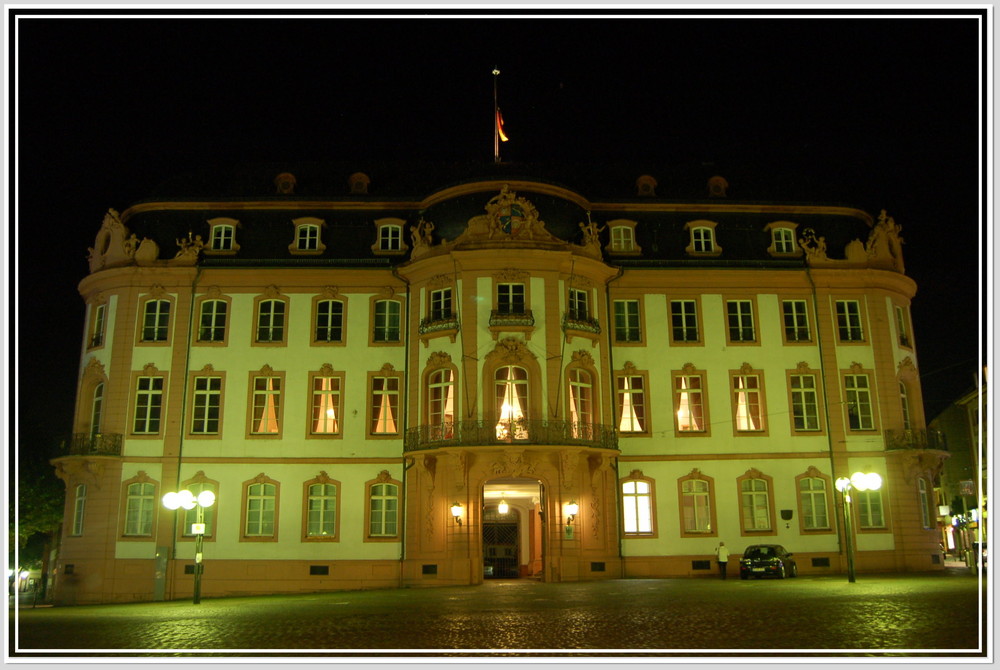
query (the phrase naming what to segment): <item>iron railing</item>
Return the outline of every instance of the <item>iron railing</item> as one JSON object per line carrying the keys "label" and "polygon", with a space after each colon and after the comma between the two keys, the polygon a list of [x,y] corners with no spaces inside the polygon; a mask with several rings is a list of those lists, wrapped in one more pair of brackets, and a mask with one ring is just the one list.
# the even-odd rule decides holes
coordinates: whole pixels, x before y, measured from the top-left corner
{"label": "iron railing", "polygon": [[474,420],[432,426],[428,425],[418,426],[407,430],[404,441],[404,452],[455,446],[491,446],[512,444],[527,445],[575,445],[611,449],[618,449],[617,436],[611,427],[600,424],[547,420],[519,420],[501,423]]}
{"label": "iron railing", "polygon": [[566,313],[563,318],[563,330],[573,330],[597,334],[601,334],[601,328],[597,319],[584,317],[581,315],[575,315],[571,313]]}
{"label": "iron railing", "polygon": [[72,435],[69,445],[63,444],[63,451],[65,455],[109,455],[120,456],[122,452],[123,435],[114,433],[77,433]]}
{"label": "iron railing", "polygon": [[925,449],[948,451],[945,435],[941,431],[926,429],[896,430],[888,429],[884,431],[885,450],[902,450]]}
{"label": "iron railing", "polygon": [[459,323],[456,314],[442,314],[427,318],[421,319],[418,330],[419,334],[425,334],[444,330],[459,329]]}
{"label": "iron railing", "polygon": [[535,321],[532,311],[529,309],[518,312],[510,312],[499,310],[492,310],[489,322],[489,325],[493,327],[516,326],[534,326]]}

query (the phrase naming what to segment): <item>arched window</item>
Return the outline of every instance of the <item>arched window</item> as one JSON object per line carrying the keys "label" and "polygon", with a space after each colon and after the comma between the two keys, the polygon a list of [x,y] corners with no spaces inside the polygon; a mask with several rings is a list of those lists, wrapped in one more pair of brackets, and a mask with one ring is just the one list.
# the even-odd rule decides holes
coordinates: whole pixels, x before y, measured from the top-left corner
{"label": "arched window", "polygon": [[703,479],[688,479],[682,482],[681,493],[681,505],[683,520],[683,532],[688,533],[711,533],[711,490],[710,483]]}
{"label": "arched window", "polygon": [[223,300],[206,300],[201,303],[198,336],[198,341],[205,342],[221,342],[225,340],[226,324],[228,304]]}
{"label": "arched window", "polygon": [[433,440],[450,439],[454,438],[455,408],[455,379],[454,370],[450,369],[438,369],[428,376],[427,398],[429,439]]}
{"label": "arched window", "polygon": [[94,387],[91,415],[90,433],[91,437],[96,437],[101,432],[101,425],[103,409],[104,383],[99,383]]}
{"label": "arched window", "polygon": [[526,368],[509,365],[500,367],[496,371],[494,377],[495,398],[497,422],[496,427],[496,439],[506,441],[528,439],[528,377]]}
{"label": "arched window", "polygon": [[281,300],[269,299],[259,301],[256,335],[256,341],[272,343],[284,341],[285,323],[285,302]]}
{"label": "arched window", "polygon": [[398,533],[398,486],[393,483],[384,482],[372,484],[369,489],[369,537],[395,537]]}
{"label": "arched window", "polygon": [[336,483],[328,482],[326,483],[317,483],[309,485],[307,491],[307,512],[306,537],[336,537],[336,519],[337,487]]}
{"label": "arched window", "polygon": [[153,517],[155,508],[155,485],[151,482],[136,482],[128,485],[126,491],[126,502],[124,536],[152,536]]}
{"label": "arched window", "polygon": [[592,439],[594,431],[593,392],[592,378],[590,373],[580,368],[570,368],[569,373],[569,415],[571,434],[574,438]]}

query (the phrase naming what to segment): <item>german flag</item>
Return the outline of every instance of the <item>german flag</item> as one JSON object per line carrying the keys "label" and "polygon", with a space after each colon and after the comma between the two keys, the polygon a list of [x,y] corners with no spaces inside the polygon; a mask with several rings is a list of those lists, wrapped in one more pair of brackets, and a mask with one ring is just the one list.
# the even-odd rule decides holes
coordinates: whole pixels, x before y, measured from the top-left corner
{"label": "german flag", "polygon": [[508,138],[505,134],[503,128],[503,120],[502,115],[498,107],[496,113],[496,125],[499,137],[500,140],[504,142],[508,141]]}

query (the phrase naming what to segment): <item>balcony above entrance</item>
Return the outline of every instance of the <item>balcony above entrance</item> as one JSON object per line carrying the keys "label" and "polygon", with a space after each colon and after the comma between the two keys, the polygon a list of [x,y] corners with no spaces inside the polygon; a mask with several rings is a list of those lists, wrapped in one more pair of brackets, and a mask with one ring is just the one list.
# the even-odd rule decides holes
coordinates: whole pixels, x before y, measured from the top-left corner
{"label": "balcony above entrance", "polygon": [[425,425],[412,428],[407,431],[404,443],[404,451],[408,452],[458,446],[469,447],[510,444],[531,445],[574,445],[610,449],[618,449],[617,436],[611,427],[600,424],[545,420],[519,420],[511,422],[466,421],[432,426]]}

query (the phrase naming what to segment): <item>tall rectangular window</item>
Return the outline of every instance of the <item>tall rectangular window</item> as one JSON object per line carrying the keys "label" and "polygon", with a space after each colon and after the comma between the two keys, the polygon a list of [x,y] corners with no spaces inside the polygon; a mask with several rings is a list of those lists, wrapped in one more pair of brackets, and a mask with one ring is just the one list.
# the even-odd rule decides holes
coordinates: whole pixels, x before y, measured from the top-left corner
{"label": "tall rectangular window", "polygon": [[145,303],[143,320],[142,341],[147,342],[163,342],[167,341],[169,320],[170,302],[166,300],[150,300]]}
{"label": "tall rectangular window", "polygon": [[452,439],[454,435],[455,414],[454,381],[454,372],[450,369],[441,369],[430,374],[428,378],[428,409],[429,439]]}
{"label": "tall rectangular window", "polygon": [[574,438],[583,439],[593,439],[593,385],[590,373],[580,368],[571,368],[569,372],[569,414],[571,434]]}
{"label": "tall rectangular window", "polygon": [[727,320],[729,340],[733,342],[751,342],[756,340],[753,317],[752,302],[748,300],[728,300],[727,305]]}
{"label": "tall rectangular window", "polygon": [[711,532],[711,502],[709,481],[697,479],[689,479],[682,482],[681,503],[684,532],[689,533],[706,533]]}
{"label": "tall rectangular window", "polygon": [[72,536],[79,536],[83,535],[84,527],[84,521],[87,492],[87,486],[84,484],[80,484],[75,487],[74,510],[73,515]]}
{"label": "tall rectangular window", "polygon": [[220,427],[222,377],[204,377],[195,377],[192,404],[192,423],[191,432],[195,434],[218,434]]}
{"label": "tall rectangular window", "polygon": [[312,409],[310,425],[311,433],[319,435],[334,435],[340,433],[341,400],[341,378],[333,376],[317,376],[312,378]]}
{"label": "tall rectangular window", "polygon": [[369,535],[375,537],[397,536],[398,499],[398,488],[395,484],[387,483],[381,483],[370,486],[369,511]]}
{"label": "tall rectangular window", "polygon": [[321,300],[316,303],[316,323],[315,342],[342,342],[343,316],[344,303],[339,300]]}
{"label": "tall rectangular window", "polygon": [[526,306],[525,295],[525,284],[502,283],[497,285],[497,309],[498,313],[503,315],[518,314],[524,314]]}
{"label": "tall rectangular window", "polygon": [[899,387],[903,426],[904,430],[911,430],[910,406],[908,398],[907,389],[904,383],[900,382],[898,385]]}
{"label": "tall rectangular window", "polygon": [[759,376],[754,374],[737,374],[732,377],[733,387],[736,431],[764,431],[762,405],[762,392]]}
{"label": "tall rectangular window", "polygon": [[221,342],[225,340],[225,334],[228,304],[223,300],[206,300],[201,303],[198,337],[198,341],[211,342]]}
{"label": "tall rectangular window", "polygon": [[442,289],[431,291],[430,298],[430,306],[429,321],[441,321],[453,318],[452,297],[452,288]]}
{"label": "tall rectangular window", "polygon": [[336,512],[337,486],[333,484],[318,483],[308,487],[307,515],[307,536],[314,537],[334,537],[336,530]]}
{"label": "tall rectangular window", "polygon": [[818,399],[815,376],[810,374],[790,375],[790,385],[791,393],[793,426],[795,431],[820,431],[818,404]]}
{"label": "tall rectangular window", "polygon": [[674,384],[677,430],[681,432],[704,432],[706,428],[704,413],[703,380],[700,375],[683,375],[675,375]]}
{"label": "tall rectangular window", "polygon": [[802,342],[811,341],[807,311],[807,301],[803,300],[784,300],[782,303],[785,340],[789,342]]}
{"label": "tall rectangular window", "polygon": [[787,228],[772,228],[772,240],[775,253],[787,254],[794,253],[795,251],[793,231]]}
{"label": "tall rectangular window", "polygon": [[743,527],[745,531],[763,531],[771,529],[768,483],[765,479],[745,479],[740,482],[741,488],[741,504]]}
{"label": "tall rectangular window", "polygon": [[902,306],[895,306],[894,308],[896,321],[899,345],[905,347],[911,347],[910,335],[905,310]]}
{"label": "tall rectangular window", "polygon": [[107,306],[104,304],[94,306],[92,322],[91,335],[89,346],[95,347],[104,345],[106,312]]}
{"label": "tall rectangular window", "polygon": [[262,376],[252,378],[252,413],[251,434],[276,434],[280,432],[279,427],[281,400],[281,377]]}
{"label": "tall rectangular window", "polygon": [[845,376],[845,384],[847,408],[850,430],[866,431],[874,429],[874,420],[872,402],[868,376],[864,374],[850,374]]}
{"label": "tall rectangular window", "polygon": [[214,225],[212,229],[210,241],[210,247],[212,250],[225,251],[233,250],[234,232],[234,227],[230,225]]}
{"label": "tall rectangular window", "polygon": [[380,300],[375,302],[373,341],[378,342],[398,342],[400,338],[400,302],[393,300]]}
{"label": "tall rectangular window", "polygon": [[932,528],[932,518],[930,504],[930,493],[927,480],[923,478],[918,478],[918,491],[921,513],[922,526],[925,528]]}
{"label": "tall rectangular window", "polygon": [[622,483],[622,500],[624,531],[626,535],[652,534],[653,530],[653,519],[652,494],[650,482],[640,480],[629,480]]}
{"label": "tall rectangular window", "polygon": [[258,482],[247,485],[246,494],[246,517],[244,535],[250,537],[269,537],[274,535],[276,503],[276,485],[269,483]]}
{"label": "tall rectangular window", "polygon": [[626,375],[618,375],[616,379],[619,413],[618,428],[619,432],[638,433],[646,432],[645,406],[645,384],[643,375]]}
{"label": "tall rectangular window", "polygon": [[619,342],[639,342],[641,338],[639,300],[615,300],[613,304],[614,313],[615,340]]}
{"label": "tall rectangular window", "polygon": [[695,342],[699,340],[699,334],[696,310],[696,302],[692,300],[671,300],[670,305],[672,337],[675,342]]}
{"label": "tall rectangular window", "polygon": [[390,377],[376,376],[371,378],[371,416],[370,435],[394,435],[399,433],[398,419],[399,399],[399,377]]}
{"label": "tall rectangular window", "polygon": [[575,289],[569,289],[569,318],[576,320],[589,320],[589,297],[587,291]]}
{"label": "tall rectangular window", "polygon": [[799,481],[799,493],[803,527],[807,530],[814,530],[829,529],[830,525],[828,517],[826,483],[824,479],[816,477],[802,477]]}
{"label": "tall rectangular window", "polygon": [[868,490],[864,491],[856,491],[852,494],[855,499],[855,504],[857,511],[859,522],[859,527],[863,529],[872,528],[884,528],[885,526],[881,494],[881,490]]}
{"label": "tall rectangular window", "polygon": [[839,339],[840,341],[844,342],[863,341],[863,336],[859,302],[854,300],[836,300],[836,315]]}
{"label": "tall rectangular window", "polygon": [[285,310],[285,303],[280,300],[263,300],[258,304],[257,342],[282,342],[284,338]]}
{"label": "tall rectangular window", "polygon": [[155,507],[155,485],[146,481],[129,484],[127,488],[124,535],[129,536],[148,536],[152,535],[153,518]]}
{"label": "tall rectangular window", "polygon": [[319,246],[319,227],[311,224],[305,224],[297,226],[296,246],[298,250],[318,250]]}
{"label": "tall rectangular window", "polygon": [[163,388],[163,377],[139,377],[137,381],[135,401],[135,408],[133,428],[133,433],[140,434],[157,434],[160,430]]}

